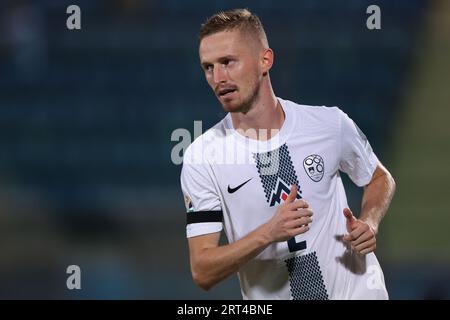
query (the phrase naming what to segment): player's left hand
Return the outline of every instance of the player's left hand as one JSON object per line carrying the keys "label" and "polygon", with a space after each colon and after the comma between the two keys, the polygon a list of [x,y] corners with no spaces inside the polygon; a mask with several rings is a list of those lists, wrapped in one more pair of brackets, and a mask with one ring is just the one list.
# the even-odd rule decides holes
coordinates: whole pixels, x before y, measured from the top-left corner
{"label": "player's left hand", "polygon": [[351,245],[352,249],[362,255],[372,252],[376,249],[376,236],[374,231],[372,227],[366,222],[359,219],[355,218],[349,208],[344,208],[343,213],[346,218],[346,225],[348,233],[343,238],[343,240]]}

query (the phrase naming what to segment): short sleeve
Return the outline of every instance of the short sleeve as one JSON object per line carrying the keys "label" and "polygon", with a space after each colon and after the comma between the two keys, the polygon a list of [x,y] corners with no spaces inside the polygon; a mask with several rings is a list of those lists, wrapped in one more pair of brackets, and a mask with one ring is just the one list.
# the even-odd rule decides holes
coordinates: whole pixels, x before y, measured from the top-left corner
{"label": "short sleeve", "polygon": [[367,138],[361,130],[351,118],[349,118],[345,112],[339,111],[340,121],[340,144],[341,148],[339,169],[347,174],[354,183],[360,187],[367,185],[371,180],[374,172],[379,162],[378,158],[373,151],[371,146]]}
{"label": "short sleeve", "polygon": [[223,216],[220,199],[214,184],[207,164],[195,163],[190,163],[184,162],[181,174],[181,186],[184,197],[187,215],[186,233],[188,238],[192,237],[221,231],[223,227],[222,222]]}

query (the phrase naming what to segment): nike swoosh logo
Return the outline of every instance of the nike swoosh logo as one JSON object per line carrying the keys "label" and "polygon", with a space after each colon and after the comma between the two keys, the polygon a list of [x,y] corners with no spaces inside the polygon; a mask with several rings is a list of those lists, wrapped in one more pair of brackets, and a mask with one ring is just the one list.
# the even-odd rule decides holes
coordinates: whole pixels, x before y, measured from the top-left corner
{"label": "nike swoosh logo", "polygon": [[240,189],[243,186],[251,180],[253,179],[251,177],[250,179],[246,181],[238,186],[234,188],[230,188],[229,184],[228,187],[228,193],[232,194],[233,193]]}

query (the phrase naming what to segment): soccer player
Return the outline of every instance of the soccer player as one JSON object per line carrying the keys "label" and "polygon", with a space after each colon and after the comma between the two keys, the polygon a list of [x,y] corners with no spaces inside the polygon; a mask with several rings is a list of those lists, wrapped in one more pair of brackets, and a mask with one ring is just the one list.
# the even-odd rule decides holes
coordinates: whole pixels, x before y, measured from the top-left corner
{"label": "soccer player", "polygon": [[[276,97],[272,88],[269,73],[275,59],[259,17],[245,9],[236,9],[212,15],[201,27],[199,49],[200,60],[205,77],[227,114],[225,118],[193,142],[184,154],[181,183],[187,210],[187,231],[192,275],[196,284],[206,290],[233,274],[238,273],[243,299],[388,299],[382,271],[374,253],[379,225],[389,206],[395,190],[395,183],[391,175],[378,159],[365,136],[353,121],[337,107],[306,106]],[[364,187],[361,211],[357,219],[348,207],[340,172],[345,172],[357,186]],[[222,228],[226,233],[228,244],[220,246],[219,241]]]}

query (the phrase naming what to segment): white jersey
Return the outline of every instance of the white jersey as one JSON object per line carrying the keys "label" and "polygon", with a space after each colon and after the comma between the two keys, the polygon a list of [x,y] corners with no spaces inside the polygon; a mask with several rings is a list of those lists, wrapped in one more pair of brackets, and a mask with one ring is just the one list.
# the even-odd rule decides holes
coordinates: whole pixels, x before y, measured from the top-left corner
{"label": "white jersey", "polygon": [[273,243],[242,267],[238,273],[243,299],[388,299],[382,271],[374,253],[361,256],[347,247],[341,237],[347,233],[343,209],[348,206],[340,171],[347,173],[356,186],[364,186],[370,182],[378,160],[365,136],[348,116],[338,108],[318,107],[301,105],[278,98],[285,113],[285,120],[279,132],[267,141],[250,139],[234,130],[230,114],[216,125],[194,141],[185,152],[181,180],[181,184],[187,208],[187,238],[224,230],[230,243],[240,239],[270,219],[287,196],[293,183],[298,186],[298,199],[302,198],[308,203],[314,214],[309,231],[285,242]]}

